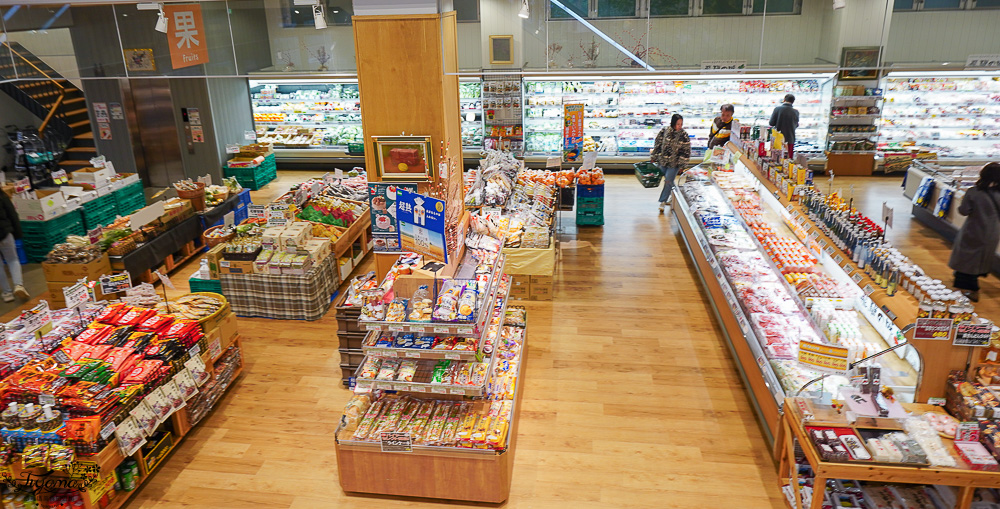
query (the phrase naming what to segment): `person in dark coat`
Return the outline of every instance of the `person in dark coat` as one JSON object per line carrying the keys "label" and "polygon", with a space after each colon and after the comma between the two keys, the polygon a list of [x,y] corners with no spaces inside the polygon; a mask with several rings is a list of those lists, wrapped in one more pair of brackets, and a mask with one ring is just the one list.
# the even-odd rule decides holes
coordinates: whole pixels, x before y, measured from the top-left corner
{"label": "person in dark coat", "polygon": [[23,277],[20,263],[16,248],[15,239],[23,238],[20,221],[16,211],[10,199],[6,193],[0,192],[0,256],[6,264],[14,285],[13,290],[6,274],[0,269],[0,297],[5,302],[12,302],[16,296],[24,301],[31,297],[23,285]]}
{"label": "person in dark coat", "polygon": [[799,122],[799,113],[793,106],[795,99],[794,94],[786,94],[781,105],[775,107],[770,118],[769,125],[774,128],[783,135],[788,148],[788,157],[793,158],[795,138],[795,132]]}
{"label": "person in dark coat", "polygon": [[993,258],[1000,243],[1000,163],[993,162],[984,166],[975,185],[967,191],[958,210],[960,214],[968,217],[956,237],[948,266],[954,270],[954,287],[975,303],[979,301],[979,277],[985,277],[990,272]]}
{"label": "person in dark coat", "polygon": [[664,186],[659,198],[659,212],[664,213],[665,207],[669,207],[669,201],[674,185],[675,178],[687,163],[690,156],[690,137],[683,128],[683,117],[679,114],[672,114],[670,126],[661,130],[656,137],[654,147],[650,154],[651,161],[658,166],[664,175]]}

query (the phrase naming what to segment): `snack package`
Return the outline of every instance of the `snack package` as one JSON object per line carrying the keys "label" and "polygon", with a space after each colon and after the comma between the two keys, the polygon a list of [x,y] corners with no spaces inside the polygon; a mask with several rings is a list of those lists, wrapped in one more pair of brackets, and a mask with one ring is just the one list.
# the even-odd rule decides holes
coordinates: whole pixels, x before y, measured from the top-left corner
{"label": "snack package", "polygon": [[401,322],[406,320],[407,299],[394,299],[388,306],[386,313],[385,320],[391,322]]}
{"label": "snack package", "polygon": [[345,407],[343,417],[345,425],[345,430],[352,431],[356,429],[361,419],[371,405],[371,398],[369,394],[355,394]]}
{"label": "snack package", "polygon": [[445,284],[438,298],[432,317],[433,321],[441,321],[448,322],[455,321],[458,317],[457,309],[458,305],[458,301],[462,291],[463,285],[453,280],[449,280]]}
{"label": "snack package", "polygon": [[408,433],[415,439],[420,436],[421,436],[434,410],[435,404],[433,401],[425,401],[420,404],[404,431],[403,427],[399,429]]}
{"label": "snack package", "polygon": [[367,357],[365,361],[358,373],[358,378],[367,379],[373,379],[379,374],[380,363],[381,359],[377,357]]}
{"label": "snack package", "polygon": [[422,285],[415,291],[409,300],[409,321],[414,322],[430,322],[432,314],[433,302],[431,294],[427,285]]}
{"label": "snack package", "polygon": [[379,400],[370,406],[368,410],[360,421],[352,436],[353,440],[366,440],[373,428],[377,419],[385,407],[385,400]]}
{"label": "snack package", "polygon": [[37,444],[25,447],[22,454],[22,468],[26,470],[36,468],[47,468],[48,464],[48,457],[50,444]]}
{"label": "snack package", "polygon": [[457,305],[458,320],[463,321],[473,321],[475,312],[478,295],[477,291],[466,285],[462,292]]}
{"label": "snack package", "polygon": [[434,414],[430,420],[422,437],[421,442],[430,445],[438,445],[446,422],[454,404],[451,402],[439,402]]}
{"label": "snack package", "polygon": [[62,445],[52,444],[49,448],[47,463],[48,468],[52,470],[69,470],[75,459],[75,451],[73,447],[66,446]]}
{"label": "snack package", "polygon": [[471,406],[469,403],[464,402],[459,404],[454,405],[445,423],[439,443],[439,445],[448,446],[453,446],[456,441],[456,436],[466,414],[468,413]]}
{"label": "snack package", "polygon": [[417,369],[417,362],[413,360],[403,360],[400,364],[395,380],[405,382],[412,382]]}
{"label": "snack package", "polygon": [[377,380],[393,380],[398,369],[401,363],[402,362],[398,359],[389,358],[384,360],[381,364],[379,371],[376,377]]}

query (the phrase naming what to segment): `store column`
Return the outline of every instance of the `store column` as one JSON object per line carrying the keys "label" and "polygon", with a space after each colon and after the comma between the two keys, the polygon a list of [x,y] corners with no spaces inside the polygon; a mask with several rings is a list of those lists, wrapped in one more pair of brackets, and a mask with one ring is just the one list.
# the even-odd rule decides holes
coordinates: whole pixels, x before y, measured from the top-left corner
{"label": "store column", "polygon": [[[353,17],[353,24],[361,106],[366,165],[369,182],[400,181],[400,175],[381,175],[373,137],[392,136],[429,136],[431,152],[426,162],[433,175],[427,183],[415,178],[420,193],[433,195],[447,202],[446,222],[450,225],[457,224],[464,211],[461,180],[462,162],[456,31],[456,17],[454,11],[442,13],[427,13],[427,9],[436,9],[435,3],[422,9],[408,5],[409,13],[398,13],[399,9],[372,8],[364,9],[360,2],[355,2],[355,12],[363,14]],[[376,254],[377,277],[382,278],[399,254]]]}

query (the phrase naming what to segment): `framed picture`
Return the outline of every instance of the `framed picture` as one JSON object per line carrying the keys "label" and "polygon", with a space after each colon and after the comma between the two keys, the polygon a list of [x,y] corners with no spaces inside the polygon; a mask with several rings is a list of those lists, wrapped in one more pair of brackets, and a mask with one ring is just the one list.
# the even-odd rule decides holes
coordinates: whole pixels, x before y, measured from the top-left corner
{"label": "framed picture", "polygon": [[877,79],[880,54],[881,48],[877,46],[872,46],[868,47],[846,47],[842,48],[841,68],[839,79],[848,80]]}
{"label": "framed picture", "polygon": [[127,71],[155,71],[156,69],[153,53],[151,49],[124,49],[124,55]]}
{"label": "framed picture", "polygon": [[499,35],[497,36],[490,36],[490,60],[491,64],[513,64],[513,35]]}
{"label": "framed picture", "polygon": [[425,182],[433,180],[435,169],[432,156],[430,136],[372,136],[373,144],[376,157],[376,176],[379,181],[386,181]]}

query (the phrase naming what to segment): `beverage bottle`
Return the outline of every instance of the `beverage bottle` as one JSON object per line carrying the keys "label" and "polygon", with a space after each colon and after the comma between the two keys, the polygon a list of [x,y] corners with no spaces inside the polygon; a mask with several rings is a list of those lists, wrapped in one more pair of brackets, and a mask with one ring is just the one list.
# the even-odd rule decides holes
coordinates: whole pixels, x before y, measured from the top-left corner
{"label": "beverage bottle", "polygon": [[892,296],[896,293],[899,284],[900,278],[900,272],[898,267],[893,267],[886,287],[887,291],[887,295]]}

